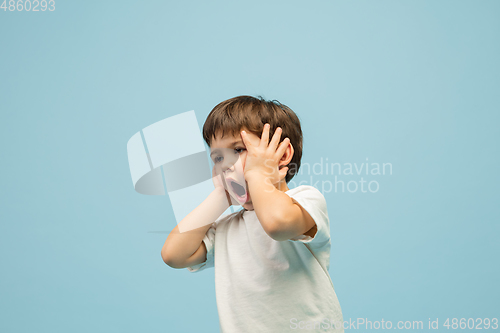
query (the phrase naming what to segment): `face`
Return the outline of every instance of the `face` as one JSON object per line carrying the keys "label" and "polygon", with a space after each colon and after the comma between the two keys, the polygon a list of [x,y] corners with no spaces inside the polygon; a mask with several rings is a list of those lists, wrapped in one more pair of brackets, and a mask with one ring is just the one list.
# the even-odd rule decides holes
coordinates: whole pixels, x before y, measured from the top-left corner
{"label": "face", "polygon": [[211,141],[211,158],[214,164],[216,174],[222,174],[225,184],[226,189],[232,198],[239,204],[248,210],[253,210],[253,208],[247,183],[244,177],[244,170],[247,153],[246,148],[242,140],[241,136],[235,136],[226,133],[223,138],[219,134]]}

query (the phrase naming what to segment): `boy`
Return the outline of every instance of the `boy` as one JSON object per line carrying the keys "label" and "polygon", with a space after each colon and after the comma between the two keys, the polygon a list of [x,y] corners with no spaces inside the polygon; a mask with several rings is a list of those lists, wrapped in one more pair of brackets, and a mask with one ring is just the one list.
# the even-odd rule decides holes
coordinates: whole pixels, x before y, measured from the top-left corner
{"label": "boy", "polygon": [[[161,251],[164,262],[174,268],[186,268],[193,273],[209,267],[215,267],[216,295],[221,331],[229,333],[256,332],[287,332],[303,329],[318,331],[343,332],[343,326],[341,309],[328,272],[331,243],[326,202],[321,192],[311,186],[302,185],[290,190],[286,185],[298,171],[302,152],[302,133],[298,117],[290,108],[275,101],[267,101],[249,96],[239,96],[220,103],[209,114],[203,128],[203,136],[210,148],[214,167],[212,171],[215,189],[205,200],[176,226],[169,235]],[[243,210],[220,217],[222,213],[232,204],[242,204]],[[180,226],[190,231],[178,232]]]}

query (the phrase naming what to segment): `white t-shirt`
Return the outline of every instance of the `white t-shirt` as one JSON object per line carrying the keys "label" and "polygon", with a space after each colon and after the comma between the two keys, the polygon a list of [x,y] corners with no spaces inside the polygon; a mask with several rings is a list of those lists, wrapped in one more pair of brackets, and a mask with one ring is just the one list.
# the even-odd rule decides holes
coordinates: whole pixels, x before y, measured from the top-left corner
{"label": "white t-shirt", "polygon": [[329,221],[325,199],[321,192],[312,186],[302,185],[285,192],[306,210],[314,220],[317,226],[317,231],[314,237],[301,235],[291,240],[281,241],[274,240],[265,233],[254,211],[237,212],[220,217],[208,230],[203,240],[207,249],[207,261],[187,268],[190,272],[195,272],[215,266],[215,286],[221,333],[270,332],[274,333],[309,330],[314,327],[314,331],[343,332],[341,309],[328,272],[331,245]]}

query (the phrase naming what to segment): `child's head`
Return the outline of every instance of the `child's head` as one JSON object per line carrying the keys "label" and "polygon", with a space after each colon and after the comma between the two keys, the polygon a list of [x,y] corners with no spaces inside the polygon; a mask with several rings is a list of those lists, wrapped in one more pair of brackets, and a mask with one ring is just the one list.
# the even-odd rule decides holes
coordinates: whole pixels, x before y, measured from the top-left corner
{"label": "child's head", "polygon": [[294,151],[292,159],[288,165],[289,169],[285,178],[287,183],[291,180],[298,171],[301,162],[302,150],[302,133],[299,119],[295,113],[287,106],[275,100],[271,101],[266,101],[260,96],[257,98],[250,96],[238,96],[222,102],[215,106],[208,116],[203,127],[203,137],[210,147],[212,140],[218,136],[223,137],[228,134],[239,137],[240,131],[244,128],[261,138],[264,124],[269,123],[271,127],[270,130],[270,139],[276,128],[281,126],[282,132],[280,142],[287,137],[289,138]]}
{"label": "child's head", "polygon": [[[229,144],[237,141],[241,141],[240,131],[244,129],[247,132],[254,134],[260,138],[263,130],[264,124],[270,123],[270,131],[269,136],[271,139],[277,127],[281,127],[282,131],[280,139],[281,143],[287,136],[290,141],[290,148],[287,152],[286,161],[286,165],[288,169],[285,179],[287,184],[299,170],[302,153],[302,133],[299,119],[295,113],[288,107],[275,100],[271,101],[266,101],[261,97],[257,98],[249,96],[238,96],[222,102],[215,106],[208,116],[203,127],[203,138],[212,149],[214,141],[219,146],[226,146],[230,148]],[[238,149],[245,148],[242,142],[233,149]],[[238,164],[234,167],[238,168]]]}

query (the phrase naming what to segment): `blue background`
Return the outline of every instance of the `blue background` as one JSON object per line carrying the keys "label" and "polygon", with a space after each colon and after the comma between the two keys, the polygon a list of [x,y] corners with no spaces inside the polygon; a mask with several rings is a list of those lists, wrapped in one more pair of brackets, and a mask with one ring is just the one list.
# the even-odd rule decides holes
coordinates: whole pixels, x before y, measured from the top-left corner
{"label": "blue background", "polygon": [[[125,146],[132,134],[161,119],[194,109],[201,127],[209,111],[219,102],[241,94],[260,95],[289,105],[301,118],[305,140],[303,163],[317,163],[321,159],[341,163],[393,163],[393,175],[370,177],[381,185],[377,193],[326,192],[332,231],[331,275],[346,319],[423,321],[426,328],[428,319],[467,318],[499,317],[499,175],[500,1],[350,1],[183,1],[56,2],[55,12],[0,12],[0,74],[1,148],[0,244],[2,273],[0,279],[0,332],[217,332],[219,327],[212,269],[195,274],[165,266],[159,253],[168,233],[176,225],[168,197],[140,195],[133,190]],[[314,180],[331,181],[332,175],[318,175]],[[295,181],[311,179],[303,173]]]}

